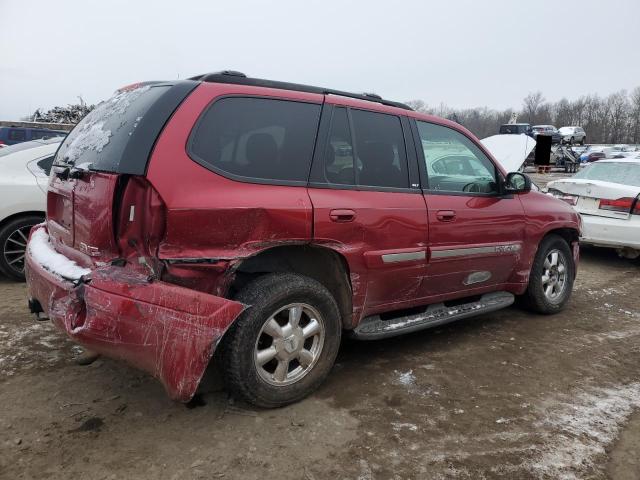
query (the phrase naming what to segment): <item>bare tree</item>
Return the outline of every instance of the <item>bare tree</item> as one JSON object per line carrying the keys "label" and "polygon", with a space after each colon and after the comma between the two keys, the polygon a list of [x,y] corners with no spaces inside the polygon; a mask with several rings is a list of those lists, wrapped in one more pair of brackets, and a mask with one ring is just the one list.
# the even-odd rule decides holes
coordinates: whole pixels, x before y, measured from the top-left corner
{"label": "bare tree", "polygon": [[529,93],[523,101],[524,112],[528,119],[529,123],[537,123],[537,118],[540,108],[544,101],[544,96],[543,98],[542,92],[538,91],[539,92]]}

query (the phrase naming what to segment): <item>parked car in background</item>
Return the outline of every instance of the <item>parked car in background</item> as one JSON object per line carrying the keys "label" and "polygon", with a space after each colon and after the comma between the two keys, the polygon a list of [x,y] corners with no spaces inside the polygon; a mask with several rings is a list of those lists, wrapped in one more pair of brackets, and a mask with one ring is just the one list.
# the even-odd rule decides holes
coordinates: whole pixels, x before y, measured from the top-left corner
{"label": "parked car in background", "polygon": [[516,123],[514,124],[504,124],[500,126],[499,130],[499,134],[522,134],[531,135],[532,131],[531,130],[531,125],[527,123]]}
{"label": "parked car in background", "polygon": [[10,278],[19,281],[24,280],[25,251],[29,232],[33,225],[44,221],[46,209],[46,197],[48,178],[54,155],[63,137],[56,137],[48,140],[38,140],[16,144],[0,150],[0,272]]}
{"label": "parked car in background", "polygon": [[593,162],[607,158],[606,152],[604,150],[605,147],[600,147],[594,146],[596,147],[589,147],[581,154],[579,158],[581,163],[589,163]]}
{"label": "parked car in background", "polygon": [[544,135],[552,137],[552,144],[557,144],[561,143],[562,139],[562,135],[561,135],[556,127],[552,125],[536,125],[532,127],[532,135],[534,139],[539,135]]}
{"label": "parked car in background", "polygon": [[11,145],[34,140],[51,138],[56,137],[65,137],[68,132],[59,130],[27,127],[0,127],[0,144]]}
{"label": "parked car in background", "polygon": [[583,231],[580,239],[582,243],[615,248],[623,256],[630,258],[640,257],[640,158],[634,159],[605,159],[584,168],[571,178],[557,180],[547,184],[548,192],[571,205],[581,214],[583,222]]}
{"label": "parked car in background", "polygon": [[73,340],[97,352],[125,360],[159,378],[171,398],[182,401],[191,399],[217,346],[226,385],[233,395],[261,407],[276,407],[300,400],[318,387],[332,368],[344,332],[357,339],[372,340],[411,332],[506,307],[519,296],[531,310],[548,315],[563,310],[570,297],[578,261],[579,215],[563,202],[531,189],[531,179],[521,172],[507,172],[470,132],[453,122],[416,112],[405,105],[373,96],[246,77],[238,72],[221,72],[182,81],[141,83],[118,90],[113,98],[97,106],[71,132],[57,152],[49,185],[47,223],[32,231],[27,254],[28,295],[31,312],[50,319]]}
{"label": "parked car in background", "polygon": [[586,133],[581,127],[575,126],[570,126],[566,127],[561,127],[558,131],[562,137],[562,143],[573,144],[577,143],[583,146],[586,141]]}

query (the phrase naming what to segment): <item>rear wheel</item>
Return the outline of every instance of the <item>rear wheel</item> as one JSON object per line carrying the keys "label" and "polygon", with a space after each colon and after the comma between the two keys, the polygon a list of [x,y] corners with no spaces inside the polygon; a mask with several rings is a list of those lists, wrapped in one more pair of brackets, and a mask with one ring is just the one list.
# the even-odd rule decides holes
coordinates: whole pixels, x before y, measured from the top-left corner
{"label": "rear wheel", "polygon": [[584,145],[586,142],[586,137],[582,137],[581,141],[579,143],[580,145]]}
{"label": "rear wheel", "polygon": [[534,260],[530,275],[528,288],[523,299],[526,307],[535,312],[545,314],[553,314],[563,310],[571,295],[575,273],[575,267],[572,254],[568,244],[562,237],[553,234],[546,236],[540,244]]}
{"label": "rear wheel", "polygon": [[18,281],[25,281],[25,276],[24,270],[25,262],[25,257],[29,232],[33,226],[43,221],[42,217],[31,215],[12,219],[0,229],[0,271],[9,278]]}
{"label": "rear wheel", "polygon": [[232,394],[254,405],[269,408],[282,406],[302,399],[315,390],[327,376],[334,362],[339,348],[341,333],[340,314],[335,300],[326,288],[315,280],[296,274],[269,274],[252,281],[237,295],[236,300],[248,306],[223,339],[222,350],[224,382]]}

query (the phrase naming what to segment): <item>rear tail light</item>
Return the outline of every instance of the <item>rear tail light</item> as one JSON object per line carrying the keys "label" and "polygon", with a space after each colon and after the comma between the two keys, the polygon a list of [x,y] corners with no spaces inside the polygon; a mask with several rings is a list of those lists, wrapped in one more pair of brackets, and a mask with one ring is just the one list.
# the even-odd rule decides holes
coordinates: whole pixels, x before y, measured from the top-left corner
{"label": "rear tail light", "polygon": [[630,213],[633,205],[636,199],[629,197],[622,198],[613,200],[607,199],[601,199],[599,205],[599,209],[609,211],[625,213]]}
{"label": "rear tail light", "polygon": [[116,235],[122,257],[126,258],[132,256],[153,256],[164,233],[165,221],[165,205],[158,193],[144,177],[133,176],[128,179],[115,214]]}

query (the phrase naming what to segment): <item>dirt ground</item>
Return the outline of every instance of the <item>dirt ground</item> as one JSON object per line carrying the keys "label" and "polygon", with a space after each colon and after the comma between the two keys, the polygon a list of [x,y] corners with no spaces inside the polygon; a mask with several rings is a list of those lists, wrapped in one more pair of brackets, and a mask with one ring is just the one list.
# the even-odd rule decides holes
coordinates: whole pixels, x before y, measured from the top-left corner
{"label": "dirt ground", "polygon": [[170,402],[157,381],[116,361],[103,359],[83,368],[72,361],[78,350],[47,322],[35,322],[27,312],[24,285],[0,281],[0,478],[15,479],[276,479],[492,479],[565,478],[626,480],[640,478],[640,299],[640,262],[619,259],[614,252],[602,249],[584,249],[573,298],[567,310],[556,316],[529,315],[515,307],[408,336],[375,342],[344,341],[336,365],[326,383],[313,396],[291,407],[262,411],[232,401],[224,391],[204,391],[188,406]]}

